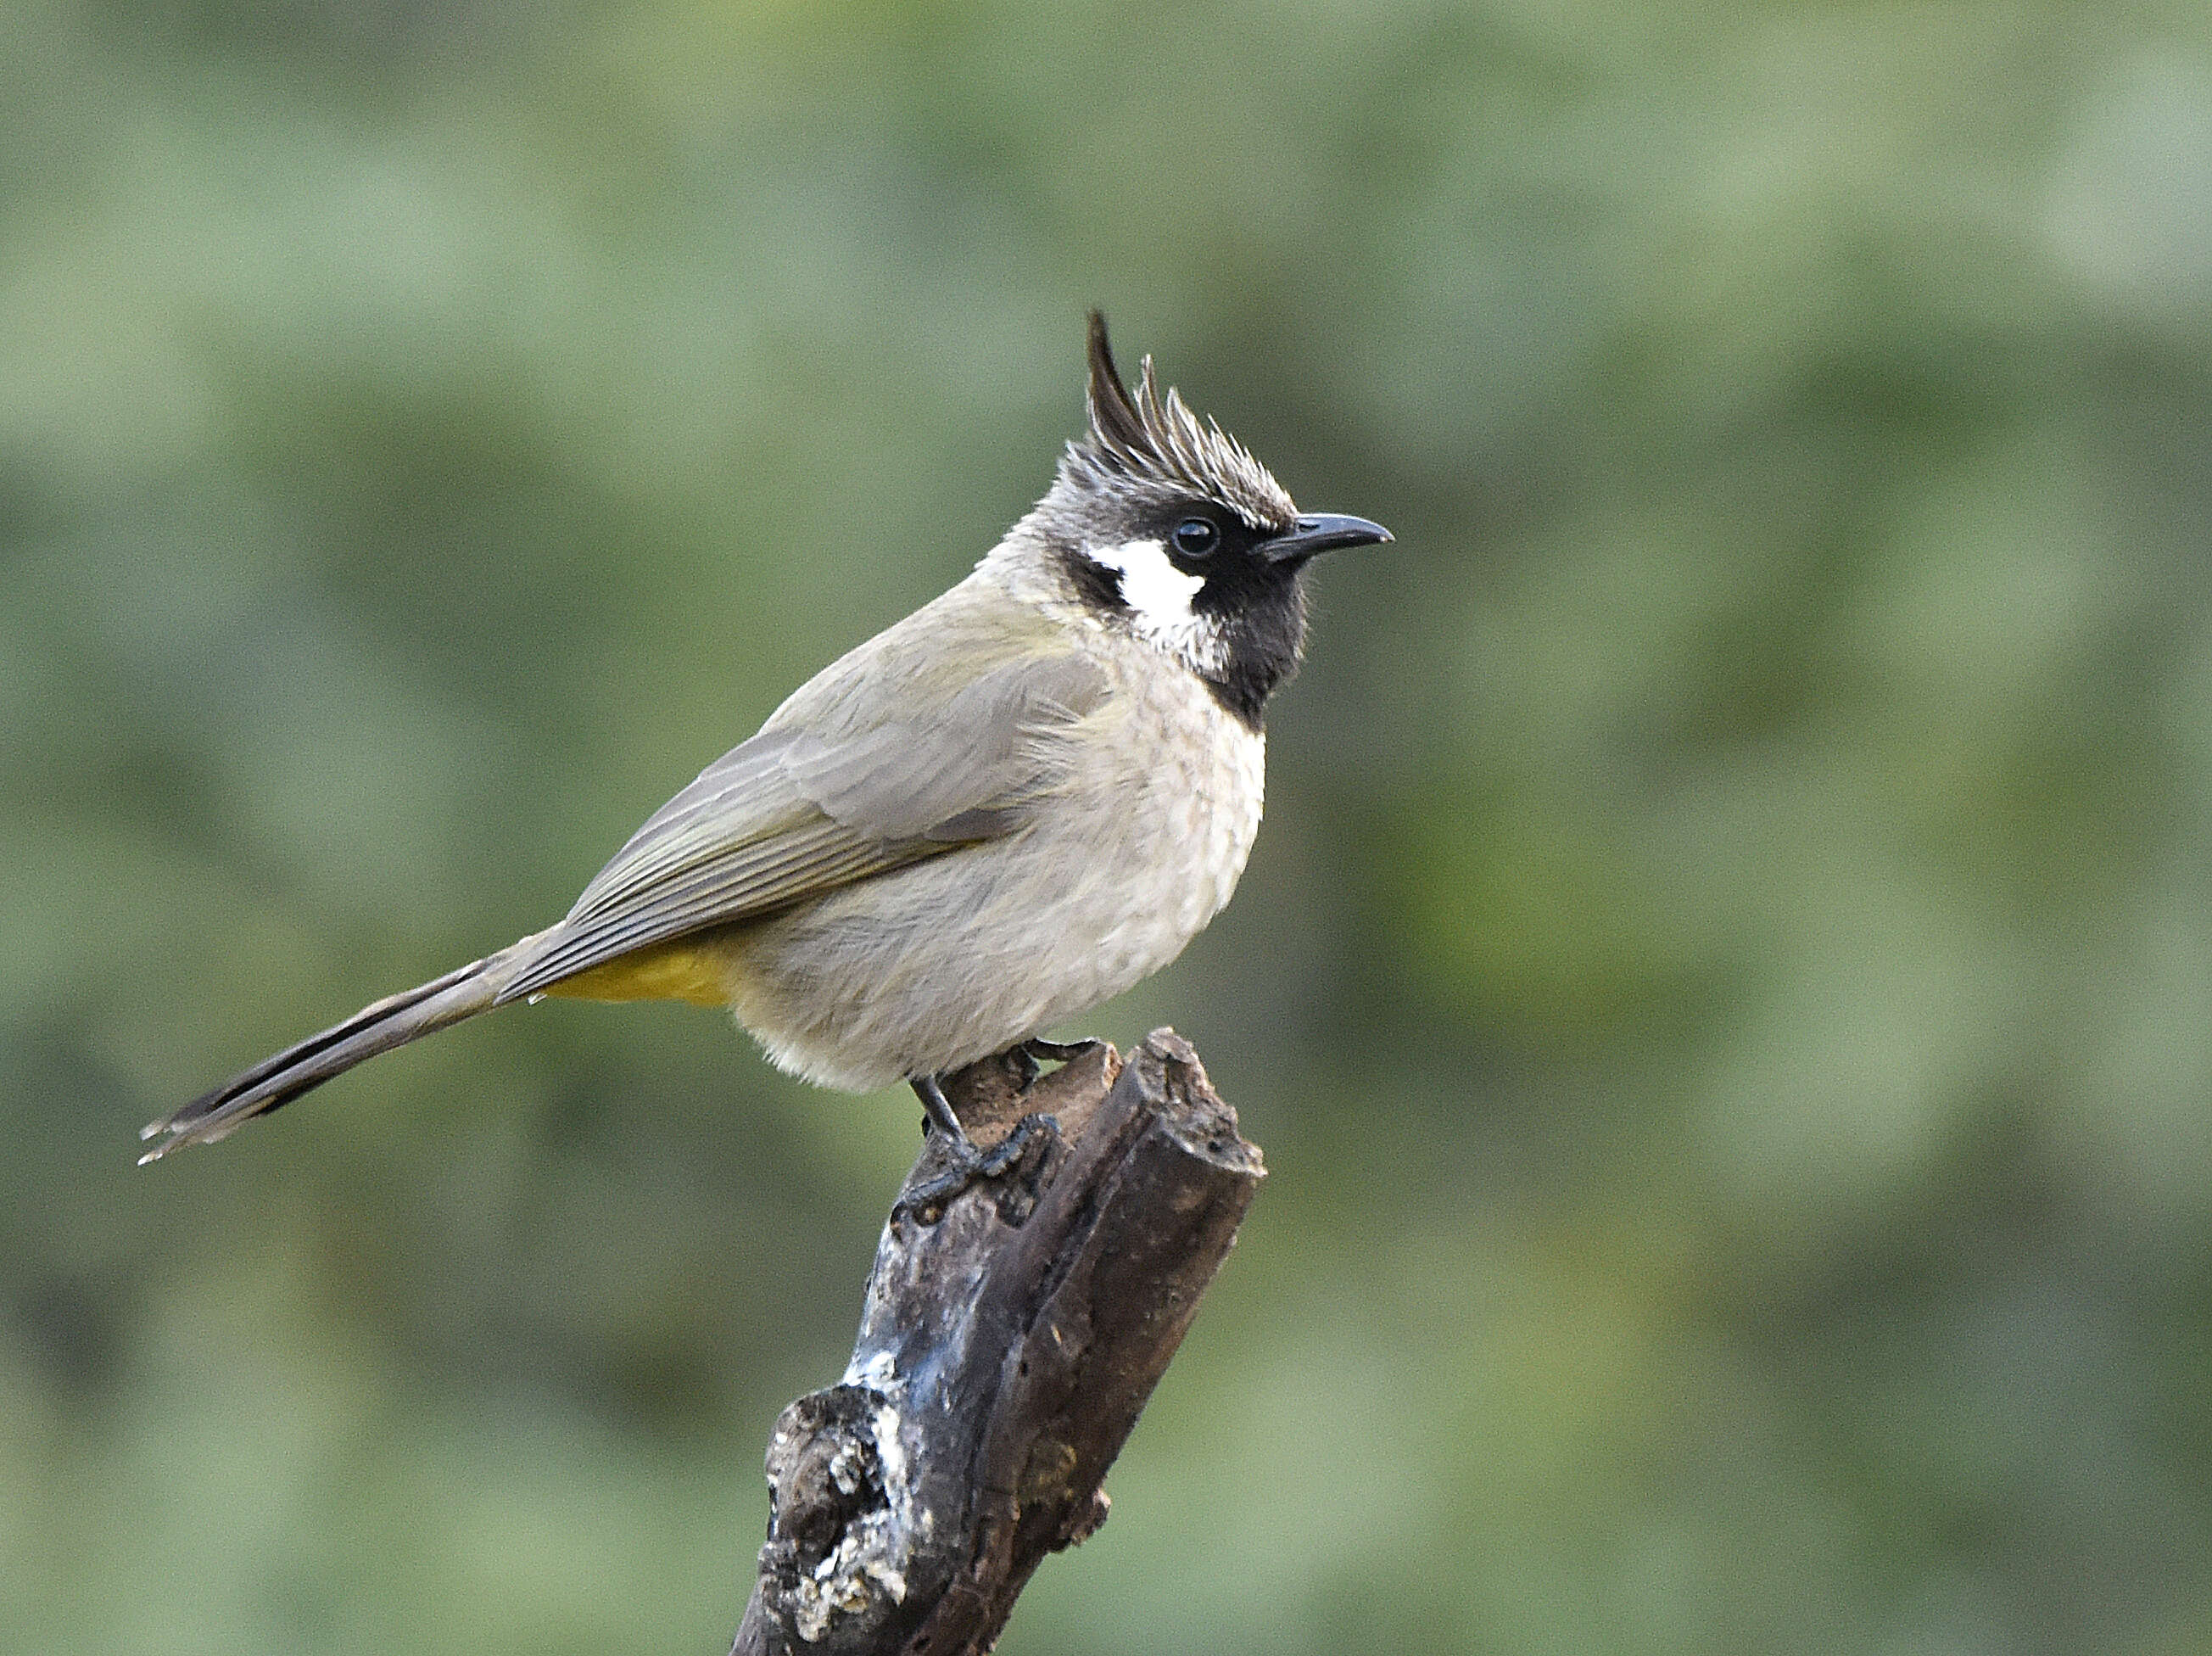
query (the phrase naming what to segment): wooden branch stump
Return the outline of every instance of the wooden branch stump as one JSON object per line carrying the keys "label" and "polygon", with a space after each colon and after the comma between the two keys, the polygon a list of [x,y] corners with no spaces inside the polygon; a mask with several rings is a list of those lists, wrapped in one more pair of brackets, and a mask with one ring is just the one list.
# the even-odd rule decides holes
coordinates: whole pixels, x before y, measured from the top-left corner
{"label": "wooden branch stump", "polygon": [[[797,1399],[779,1417],[765,1458],[773,1501],[769,1539],[731,1656],[977,1656],[990,1650],[1040,1560],[1095,1532],[1109,1507],[1100,1483],[1180,1342],[1254,1196],[1264,1169],[1185,1040],[1161,1029],[1122,1062],[1103,1043],[1021,1094],[1012,1067],[995,1059],[953,1077],[946,1093],[979,1144],[1002,1139],[1021,1110],[1051,1112],[1060,1131],[1036,1134],[1006,1170],[956,1196],[933,1224],[896,1208],[879,1243],[852,1363],[841,1384]],[[927,1145],[901,1196],[937,1172],[935,1151]]]}

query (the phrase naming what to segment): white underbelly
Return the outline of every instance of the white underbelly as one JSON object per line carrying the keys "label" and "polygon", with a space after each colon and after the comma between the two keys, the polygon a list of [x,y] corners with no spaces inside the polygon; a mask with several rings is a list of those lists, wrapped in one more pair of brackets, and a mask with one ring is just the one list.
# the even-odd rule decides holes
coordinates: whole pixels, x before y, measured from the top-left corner
{"label": "white underbelly", "polygon": [[1079,776],[1028,825],[1003,839],[963,848],[842,889],[798,910],[727,935],[732,1009],[780,1068],[819,1084],[859,1092],[959,1068],[1078,1017],[1170,962],[1231,897],[1256,835],[1263,802],[1264,740],[1212,704],[1187,697],[1127,713],[1094,777]]}

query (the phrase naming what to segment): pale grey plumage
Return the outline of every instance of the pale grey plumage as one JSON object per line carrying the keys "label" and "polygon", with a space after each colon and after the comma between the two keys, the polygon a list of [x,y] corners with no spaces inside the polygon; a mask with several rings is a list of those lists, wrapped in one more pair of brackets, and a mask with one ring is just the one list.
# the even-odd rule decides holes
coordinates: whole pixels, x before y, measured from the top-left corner
{"label": "pale grey plumage", "polygon": [[[1305,624],[1297,572],[1316,551],[1388,537],[1360,519],[1299,518],[1286,492],[1240,444],[1157,386],[1147,358],[1133,398],[1115,372],[1101,320],[1092,318],[1089,431],[1067,450],[1051,491],[959,585],[824,669],[650,818],[590,883],[561,922],[290,1047],[147,1129],[167,1149],[216,1139],[372,1055],[504,1002],[548,992],[610,999],[674,997],[727,1004],[781,1068],[852,1091],[932,1077],[1016,1045],[1127,987],[1175,957],[1233,892],[1260,823],[1264,748],[1258,708],[1295,666]],[[1208,551],[1186,552],[1193,521],[1182,513],[1205,519]]]}
{"label": "pale grey plumage", "polygon": [[[940,853],[954,844],[997,838],[1018,828],[1065,764],[1050,737],[1096,705],[1104,691],[1098,669],[1075,654],[1023,653],[981,672],[942,699],[923,702],[897,673],[872,672],[899,652],[879,648],[844,657],[779,709],[757,735],[722,758],[654,814],[588,886],[562,923],[526,946],[497,1001],[515,1000],[646,945],[772,912],[812,894]],[[973,667],[1012,638],[975,638],[964,660]],[[912,638],[915,666],[927,667],[930,646],[927,637]]]}
{"label": "pale grey plumage", "polygon": [[964,582],[830,670],[808,692],[833,696],[837,684],[894,685],[914,671],[926,679],[940,659],[934,640],[1025,653],[1015,682],[1051,686],[1048,715],[1000,720],[991,743],[1014,729],[1018,802],[991,803],[1001,831],[797,905],[784,915],[716,934],[732,1008],[780,1065],[813,1081],[855,1091],[959,1068],[1074,1015],[1165,964],[1227,898],[1259,825],[1262,738],[1241,728],[1218,742],[1224,713],[1194,678],[1156,673],[1157,653],[1128,636],[1008,600],[999,569],[988,562]]}

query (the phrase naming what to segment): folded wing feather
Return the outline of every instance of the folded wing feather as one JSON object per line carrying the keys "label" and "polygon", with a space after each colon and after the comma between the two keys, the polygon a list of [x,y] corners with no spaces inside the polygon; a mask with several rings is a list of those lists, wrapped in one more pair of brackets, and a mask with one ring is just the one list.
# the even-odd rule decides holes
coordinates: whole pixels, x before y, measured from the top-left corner
{"label": "folded wing feather", "polygon": [[[629,953],[701,929],[765,915],[822,892],[967,844],[1017,831],[1068,770],[1068,731],[1105,703],[1109,691],[1100,669],[1079,655],[1024,654],[994,665],[930,709],[924,697],[856,694],[809,726],[837,731],[830,739],[771,721],[759,734],[720,758],[653,816],[586,887],[566,919],[536,939],[498,999],[511,1002]],[[854,674],[858,685],[881,685],[881,678]]]}

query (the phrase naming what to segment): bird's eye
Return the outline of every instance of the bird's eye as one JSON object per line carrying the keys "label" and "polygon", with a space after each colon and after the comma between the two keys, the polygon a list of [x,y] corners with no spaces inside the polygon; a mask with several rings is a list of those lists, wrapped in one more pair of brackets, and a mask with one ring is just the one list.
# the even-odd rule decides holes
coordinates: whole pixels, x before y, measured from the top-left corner
{"label": "bird's eye", "polygon": [[1221,535],[1218,527],[1207,518],[1193,516],[1180,522],[1173,532],[1171,539],[1176,551],[1188,558],[1202,558],[1210,555],[1217,547]]}

